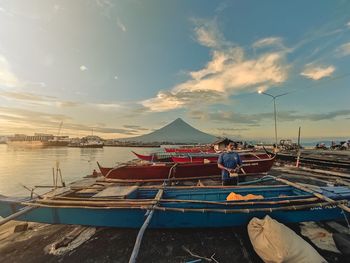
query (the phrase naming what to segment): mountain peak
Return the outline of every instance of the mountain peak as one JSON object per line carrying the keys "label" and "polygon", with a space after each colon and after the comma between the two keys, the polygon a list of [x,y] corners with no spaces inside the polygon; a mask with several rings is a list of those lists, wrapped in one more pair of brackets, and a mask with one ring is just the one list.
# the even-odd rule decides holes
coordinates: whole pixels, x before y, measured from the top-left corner
{"label": "mountain peak", "polygon": [[139,136],[133,138],[129,138],[129,140],[132,140],[144,142],[165,142],[188,143],[210,143],[217,139],[216,137],[209,134],[203,132],[193,127],[186,122],[180,118],[178,118],[173,121],[165,126],[151,133],[145,135]]}

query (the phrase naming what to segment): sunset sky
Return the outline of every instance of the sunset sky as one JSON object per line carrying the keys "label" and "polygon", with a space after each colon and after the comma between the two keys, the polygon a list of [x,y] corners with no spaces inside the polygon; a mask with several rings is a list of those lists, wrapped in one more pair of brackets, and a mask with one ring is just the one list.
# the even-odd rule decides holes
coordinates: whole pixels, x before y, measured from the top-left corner
{"label": "sunset sky", "polygon": [[303,138],[350,138],[350,1],[313,0],[307,1],[279,1],[151,0],[73,0],[58,1],[42,0],[0,0],[0,136],[16,133],[57,133],[60,122],[63,122],[61,134],[76,136],[91,134],[92,127],[95,134],[107,138],[123,138],[148,133],[165,125],[179,117],[200,130],[215,135],[251,139],[274,139],[273,104],[270,97],[256,93],[259,89],[274,95],[289,93],[277,99],[279,138],[296,137],[300,125]]}

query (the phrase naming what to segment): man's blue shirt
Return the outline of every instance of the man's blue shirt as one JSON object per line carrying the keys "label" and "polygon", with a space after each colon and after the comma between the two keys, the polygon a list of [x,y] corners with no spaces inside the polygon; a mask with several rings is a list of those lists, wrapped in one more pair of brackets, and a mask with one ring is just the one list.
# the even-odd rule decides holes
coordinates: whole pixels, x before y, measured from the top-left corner
{"label": "man's blue shirt", "polygon": [[[238,165],[242,165],[242,163],[239,155],[235,152],[225,152],[220,154],[218,160],[218,164],[220,164],[227,168],[231,169],[235,169],[237,166]],[[228,171],[223,169],[222,172],[222,179],[225,180],[230,179],[229,173]]]}

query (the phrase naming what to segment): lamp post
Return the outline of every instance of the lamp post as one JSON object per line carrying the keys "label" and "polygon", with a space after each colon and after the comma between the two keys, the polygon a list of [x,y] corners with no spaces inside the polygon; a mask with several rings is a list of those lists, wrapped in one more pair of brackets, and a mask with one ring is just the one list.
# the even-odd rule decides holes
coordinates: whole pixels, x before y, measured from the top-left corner
{"label": "lamp post", "polygon": [[275,96],[268,93],[264,92],[260,90],[260,91],[257,92],[260,94],[261,94],[269,96],[273,98],[274,106],[274,113],[275,129],[275,142],[277,148],[277,124],[276,107],[276,98],[289,94],[287,93],[280,94]]}

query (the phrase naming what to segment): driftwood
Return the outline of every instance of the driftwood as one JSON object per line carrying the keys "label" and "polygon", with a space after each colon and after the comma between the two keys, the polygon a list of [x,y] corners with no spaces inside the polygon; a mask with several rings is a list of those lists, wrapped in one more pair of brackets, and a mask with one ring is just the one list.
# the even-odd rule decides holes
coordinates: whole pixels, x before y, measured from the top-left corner
{"label": "driftwood", "polygon": [[208,262],[211,262],[220,263],[214,258],[215,254],[215,253],[211,255],[211,257],[209,258],[197,255],[198,254],[195,254],[189,250],[189,249],[184,246],[182,246],[182,249],[188,253],[192,256],[199,259],[202,259]]}

